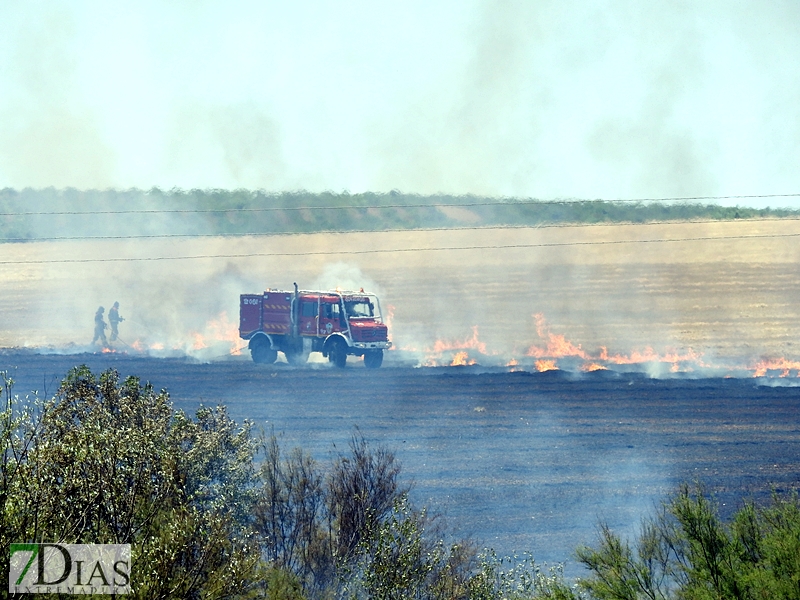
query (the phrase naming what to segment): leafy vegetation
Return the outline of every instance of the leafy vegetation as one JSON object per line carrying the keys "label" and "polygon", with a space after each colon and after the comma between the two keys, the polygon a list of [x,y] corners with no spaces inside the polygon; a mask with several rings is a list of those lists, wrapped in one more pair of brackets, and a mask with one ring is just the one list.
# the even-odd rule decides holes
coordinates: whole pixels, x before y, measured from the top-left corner
{"label": "leafy vegetation", "polygon": [[480,553],[470,540],[452,540],[439,516],[411,505],[398,462],[388,448],[374,448],[356,431],[347,450],[324,467],[298,447],[285,455],[274,432],[254,435],[249,423],[235,424],[221,407],[199,409],[193,418],[172,409],[167,393],[110,370],[97,377],[83,366],[70,371],[54,398],[47,401],[13,396],[6,375],[0,424],[1,466],[0,569],[7,573],[10,542],[127,543],[132,545],[132,585],[135,598],[404,599],[456,600],[717,599],[800,598],[800,501],[797,495],[775,496],[769,507],[746,503],[727,524],[720,519],[714,500],[699,487],[682,486],[654,515],[645,519],[636,538],[629,543],[601,523],[597,547],[580,547],[574,556],[588,569],[586,577],[567,582],[558,566],[545,571],[528,555],[498,558],[491,550]]}
{"label": "leafy vegetation", "polygon": [[[680,202],[577,200],[540,201],[535,199],[494,198],[443,195],[423,196],[393,192],[386,194],[369,193],[347,194],[296,192],[270,193],[246,190],[86,190],[48,188],[44,189],[0,190],[0,242],[83,237],[228,235],[305,233],[324,231],[381,231],[399,229],[507,226],[536,226],[567,223],[578,224],[696,220],[719,220],[799,217],[800,211],[781,208],[726,207],[689,200]],[[129,211],[122,215],[113,212]]]}
{"label": "leafy vegetation", "polygon": [[599,548],[578,548],[577,557],[593,574],[580,581],[580,586],[591,598],[628,600],[677,598],[694,600],[731,599],[800,599],[800,503],[796,494],[786,497],[774,496],[770,506],[762,507],[747,502],[735,514],[730,524],[723,523],[713,502],[699,485],[693,488],[685,485],[664,506],[659,514],[644,521],[634,549],[606,527],[601,525]]}
{"label": "leafy vegetation", "polygon": [[[237,426],[221,408],[200,410],[194,420],[172,409],[167,395],[131,378],[121,381],[112,370],[96,377],[84,367],[73,370],[62,384],[57,397],[42,404],[37,419],[22,423],[4,422],[3,436],[6,470],[14,476],[4,480],[2,523],[2,569],[8,571],[8,544],[19,541],[42,542],[131,544],[134,560],[144,567],[132,572],[132,584],[141,598],[191,598],[202,592],[223,598],[245,589],[257,562],[247,521],[253,453],[249,425]],[[8,401],[6,413],[13,415],[20,404]]]}

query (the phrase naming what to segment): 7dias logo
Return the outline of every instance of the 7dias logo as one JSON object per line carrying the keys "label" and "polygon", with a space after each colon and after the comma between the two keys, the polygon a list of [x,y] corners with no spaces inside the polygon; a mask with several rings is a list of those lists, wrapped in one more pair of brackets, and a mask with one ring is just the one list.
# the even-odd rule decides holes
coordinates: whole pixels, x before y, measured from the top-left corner
{"label": "7dias logo", "polygon": [[131,594],[130,583],[131,552],[129,544],[120,545],[80,544],[56,544],[52,543],[30,544],[17,543],[10,546],[9,592],[19,594],[35,593],[48,594]]}

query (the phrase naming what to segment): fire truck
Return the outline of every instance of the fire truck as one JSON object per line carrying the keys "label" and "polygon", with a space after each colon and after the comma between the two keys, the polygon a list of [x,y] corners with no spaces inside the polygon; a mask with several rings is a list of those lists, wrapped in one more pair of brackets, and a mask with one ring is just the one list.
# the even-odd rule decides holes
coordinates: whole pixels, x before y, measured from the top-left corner
{"label": "fire truck", "polygon": [[391,347],[387,326],[383,321],[379,300],[375,295],[362,291],[300,291],[295,282],[293,291],[268,289],[261,294],[241,294],[240,299],[240,318],[239,333],[241,338],[247,340],[253,361],[257,363],[274,363],[279,352],[283,352],[289,365],[305,363],[310,352],[319,352],[337,367],[344,369],[348,355],[363,357],[366,368],[378,368],[382,364],[384,350]]}

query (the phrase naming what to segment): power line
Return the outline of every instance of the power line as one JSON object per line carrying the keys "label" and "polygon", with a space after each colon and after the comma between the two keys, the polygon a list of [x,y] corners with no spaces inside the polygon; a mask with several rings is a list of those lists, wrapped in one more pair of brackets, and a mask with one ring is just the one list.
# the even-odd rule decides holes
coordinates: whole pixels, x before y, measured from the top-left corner
{"label": "power line", "polygon": [[320,211],[420,208],[449,208],[490,206],[495,207],[525,206],[540,204],[573,204],[594,202],[615,204],[620,203],[682,202],[695,201],[711,201],[745,199],[800,198],[800,193],[784,194],[704,196],[660,197],[624,199],[620,198],[612,199],[558,199],[500,200],[458,203],[424,203],[323,206],[318,205],[310,206],[239,208],[203,209],[152,209],[69,211],[45,211],[1,212],[0,216],[8,217],[29,216],[62,216],[160,214],[214,214],[301,211],[305,210]]}
{"label": "power line", "polygon": [[641,240],[612,240],[569,242],[457,246],[360,250],[336,250],[297,252],[266,252],[235,254],[217,254],[182,256],[135,257],[72,259],[50,259],[14,261],[0,261],[0,265],[11,264],[17,265],[36,264],[110,263],[213,259],[232,259],[266,257],[290,257],[336,255],[355,255],[451,251],[523,249],[537,248],[591,246],[635,244],[675,243],[680,242],[783,238],[800,237],[800,233],[787,233],[785,234],[764,234],[717,236],[706,236],[675,238],[664,238]]}
{"label": "power line", "polygon": [[[464,231],[483,231],[502,230],[566,228],[648,226],[680,224],[711,224],[731,221],[720,219],[706,219],[704,220],[664,220],[639,223],[630,222],[570,223],[552,223],[513,225],[500,225],[449,227],[372,229],[346,230],[317,230],[311,231],[220,233],[199,234],[195,233],[173,234],[104,235],[84,236],[63,236],[24,238],[0,238],[0,243],[67,241],[91,241],[165,239],[267,237],[311,235],[337,235],[377,233]],[[737,220],[740,222],[750,222],[800,221],[800,217],[758,217]]]}

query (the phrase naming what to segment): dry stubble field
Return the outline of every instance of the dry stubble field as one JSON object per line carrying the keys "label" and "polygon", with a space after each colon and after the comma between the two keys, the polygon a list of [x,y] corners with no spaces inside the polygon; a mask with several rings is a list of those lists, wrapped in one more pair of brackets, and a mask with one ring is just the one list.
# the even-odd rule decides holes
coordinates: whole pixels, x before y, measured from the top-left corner
{"label": "dry stubble field", "polygon": [[[19,393],[53,388],[71,365],[85,362],[96,370],[113,367],[169,389],[177,406],[190,410],[202,403],[227,403],[234,417],[277,428],[288,445],[301,444],[323,461],[343,446],[357,425],[371,441],[395,448],[414,487],[415,500],[447,512],[460,532],[470,533],[502,553],[530,549],[539,560],[566,561],[577,543],[592,541],[598,518],[628,530],[679,481],[701,478],[729,509],[743,496],[767,497],[771,486],[794,488],[800,469],[800,389],[792,378],[703,378],[703,364],[749,365],[766,356],[796,360],[798,331],[797,222],[789,221],[700,224],[297,236],[266,238],[156,241],[37,243],[1,246],[0,342],[2,367],[13,372]],[[403,350],[376,374],[354,362],[345,370],[252,364],[246,357],[226,357],[228,329],[235,324],[238,294],[271,286],[358,285],[357,278],[380,291],[385,307],[391,304],[393,340]],[[551,332],[594,356],[606,350],[628,356],[649,346],[659,353],[692,350],[699,358],[676,378],[656,379],[620,370],[578,374],[533,372],[530,345],[546,346]],[[140,341],[149,350],[139,354],[120,344],[115,354],[90,353],[91,319],[97,304],[122,303],[123,339]],[[482,364],[500,364],[516,357],[527,372],[510,373],[503,367],[408,368],[417,359],[446,363],[451,355],[435,350],[461,344]],[[159,358],[161,351],[203,359]],[[217,256],[173,261],[171,256]],[[207,348],[192,346],[202,333]]]}
{"label": "dry stubble field", "polygon": [[659,356],[669,351],[702,353],[706,363],[746,364],[767,356],[800,359],[800,280],[798,276],[800,220],[732,222],[346,234],[327,234],[241,238],[214,238],[43,242],[0,245],[0,312],[0,347],[86,345],[91,339],[93,313],[98,305],[121,301],[125,342],[141,341],[141,345],[191,350],[194,336],[235,338],[239,294],[271,287],[289,289],[295,280],[303,288],[364,285],[379,292],[385,309],[392,312],[392,334],[396,347],[427,355],[437,341],[454,344],[471,338],[478,362],[498,364],[525,357],[532,345],[544,346],[550,333],[561,336],[593,357],[606,352],[628,356],[651,347]]}

